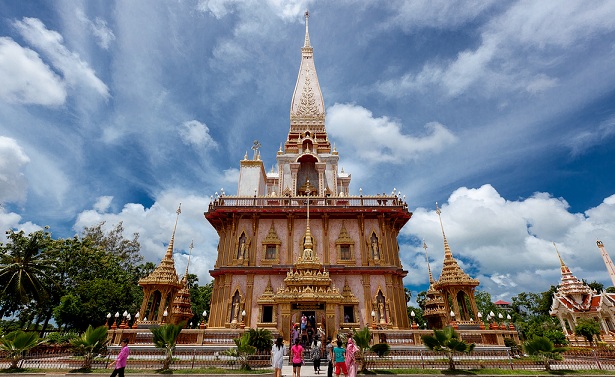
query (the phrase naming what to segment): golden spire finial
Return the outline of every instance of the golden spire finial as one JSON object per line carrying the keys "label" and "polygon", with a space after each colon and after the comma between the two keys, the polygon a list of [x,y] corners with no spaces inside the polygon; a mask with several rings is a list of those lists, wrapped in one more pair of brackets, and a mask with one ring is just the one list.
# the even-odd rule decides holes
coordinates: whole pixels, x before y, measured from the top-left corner
{"label": "golden spire finial", "polygon": [[429,277],[430,284],[433,284],[434,282],[433,276],[431,271],[430,266],[427,250],[428,246],[426,244],[425,240],[423,240],[423,247],[425,251],[426,260],[428,269]]}
{"label": "golden spire finial", "polygon": [[165,258],[172,259],[173,252],[174,246],[174,239],[178,222],[179,215],[181,214],[181,204],[180,202],[178,209],[176,210],[176,214],[177,214],[175,223],[170,243],[169,243],[166,254],[165,253]]}
{"label": "golden spire finial", "polygon": [[555,243],[556,242],[552,242],[556,251],[557,254],[560,261],[561,268],[562,267],[566,267],[565,263],[563,261]]}
{"label": "golden spire finial", "polygon": [[445,258],[453,258],[445,233],[443,227],[443,225],[441,217],[441,211],[439,207],[438,208],[438,204],[436,201],[436,211],[437,215],[438,215],[444,242],[445,256]]}

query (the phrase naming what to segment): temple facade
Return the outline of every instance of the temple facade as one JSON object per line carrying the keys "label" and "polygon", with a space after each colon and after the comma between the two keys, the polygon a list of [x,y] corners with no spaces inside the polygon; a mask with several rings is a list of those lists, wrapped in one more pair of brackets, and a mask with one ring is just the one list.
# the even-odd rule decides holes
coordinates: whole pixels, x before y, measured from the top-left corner
{"label": "temple facade", "polygon": [[[574,331],[579,319],[593,320],[600,324],[601,332],[601,339],[611,344],[615,344],[615,293],[598,293],[589,286],[575,276],[564,262],[558,251],[561,273],[561,280],[557,290],[554,294],[550,314],[558,319],[567,338],[572,344],[585,342],[584,338],[575,335]],[[601,252],[610,275],[613,277],[612,262],[606,251],[602,242],[598,240],[597,245]]]}
{"label": "temple facade", "polygon": [[339,154],[331,144],[326,131],[324,102],[317,75],[308,29],[308,16],[306,11],[305,41],[301,51],[301,62],[290,109],[290,128],[285,141],[276,154],[277,168],[267,173],[260,157],[259,142],[254,142],[252,159],[247,154],[241,161],[237,195],[228,195],[223,192],[211,202],[205,216],[219,234],[218,254],[214,269],[210,271],[214,284],[207,329],[267,328],[289,339],[292,328],[333,335],[340,329],[373,326],[383,329],[410,329],[402,280],[407,273],[401,264],[397,239],[399,232],[412,215],[402,197],[395,192],[389,195],[349,195],[351,175],[338,168]]}

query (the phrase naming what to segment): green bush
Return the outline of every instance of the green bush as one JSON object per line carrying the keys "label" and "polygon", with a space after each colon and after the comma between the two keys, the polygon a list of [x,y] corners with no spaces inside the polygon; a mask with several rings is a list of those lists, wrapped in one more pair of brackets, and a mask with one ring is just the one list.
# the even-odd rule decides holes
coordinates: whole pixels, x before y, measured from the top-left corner
{"label": "green bush", "polygon": [[375,353],[380,357],[382,357],[388,355],[390,351],[390,346],[386,343],[377,343],[379,344],[375,344],[371,347],[371,351]]}

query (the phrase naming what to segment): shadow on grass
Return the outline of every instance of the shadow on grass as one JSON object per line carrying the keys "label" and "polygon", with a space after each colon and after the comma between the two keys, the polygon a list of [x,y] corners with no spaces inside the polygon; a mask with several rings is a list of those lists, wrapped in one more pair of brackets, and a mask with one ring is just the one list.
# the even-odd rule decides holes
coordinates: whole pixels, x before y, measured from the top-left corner
{"label": "shadow on grass", "polygon": [[4,369],[2,369],[1,368],[0,373],[22,373],[27,372],[27,369],[23,368],[8,368]]}
{"label": "shadow on grass", "polygon": [[441,373],[447,375],[476,375],[476,373],[471,371],[463,370],[456,370],[458,369],[452,370],[447,370],[442,370]]}

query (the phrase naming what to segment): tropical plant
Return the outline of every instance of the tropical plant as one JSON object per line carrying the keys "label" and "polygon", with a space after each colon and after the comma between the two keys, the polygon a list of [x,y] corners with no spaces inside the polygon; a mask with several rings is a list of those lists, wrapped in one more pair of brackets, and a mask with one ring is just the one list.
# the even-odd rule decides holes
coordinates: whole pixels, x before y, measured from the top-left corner
{"label": "tropical plant", "polygon": [[383,357],[389,354],[390,350],[390,346],[386,343],[377,343],[379,344],[374,344],[370,349],[370,350],[378,355],[378,357]]}
{"label": "tropical plant", "polygon": [[474,349],[475,345],[474,343],[469,344],[460,339],[458,334],[454,330],[453,328],[449,326],[441,330],[434,330],[434,335],[426,335],[422,336],[423,343],[431,350],[438,352],[442,352],[446,354],[449,362],[449,370],[455,370],[455,363],[453,357],[454,352],[470,352]]}
{"label": "tropical plant", "polygon": [[80,371],[91,371],[92,362],[95,355],[105,351],[108,341],[107,336],[108,330],[106,326],[102,326],[94,328],[90,325],[85,332],[78,337],[72,339],[70,343],[76,351],[84,356],[84,360]]}
{"label": "tropical plant", "polygon": [[52,285],[49,274],[55,267],[45,251],[51,240],[50,234],[46,231],[36,231],[26,236],[24,231],[16,232],[10,229],[7,233],[8,243],[0,246],[0,284],[3,288],[2,295],[6,298],[2,308],[4,313],[15,311],[21,305],[25,305],[32,301],[37,301],[47,297]]}
{"label": "tropical plant", "polygon": [[360,330],[354,332],[353,337],[355,344],[359,350],[358,355],[354,358],[361,361],[361,371],[365,371],[367,368],[367,362],[365,357],[365,351],[369,349],[371,340],[371,335],[369,327],[365,327]]}
{"label": "tropical plant", "polygon": [[248,333],[249,335],[249,344],[255,347],[257,351],[261,352],[266,351],[270,351],[273,345],[273,335],[269,330],[265,329],[249,329]]}
{"label": "tropical plant", "polygon": [[537,357],[543,361],[546,371],[551,371],[551,361],[561,359],[561,353],[567,349],[563,347],[555,347],[552,341],[545,337],[534,337],[534,338],[524,343],[524,349],[527,354]]}
{"label": "tropical plant", "polygon": [[251,370],[248,361],[249,356],[256,353],[256,347],[250,345],[250,336],[249,332],[244,332],[241,337],[233,339],[235,343],[236,347],[234,348],[229,348],[225,353],[229,356],[235,357],[239,362],[241,366],[240,369],[243,370]]}
{"label": "tropical plant", "polygon": [[177,339],[183,327],[183,324],[167,324],[159,327],[149,328],[153,335],[153,342],[155,347],[165,349],[165,357],[163,360],[163,366],[161,370],[163,372],[170,371],[170,366],[175,348]]}
{"label": "tropical plant", "polygon": [[25,332],[21,330],[17,330],[3,336],[0,340],[0,350],[7,352],[7,357],[11,362],[10,369],[18,369],[19,362],[24,358],[28,351],[43,342],[38,336],[38,334],[33,332]]}
{"label": "tropical plant", "polygon": [[585,337],[590,344],[593,344],[593,339],[596,335],[599,339],[600,332],[601,332],[599,323],[592,319],[579,319],[576,325],[574,330],[576,335]]}

